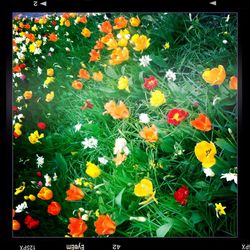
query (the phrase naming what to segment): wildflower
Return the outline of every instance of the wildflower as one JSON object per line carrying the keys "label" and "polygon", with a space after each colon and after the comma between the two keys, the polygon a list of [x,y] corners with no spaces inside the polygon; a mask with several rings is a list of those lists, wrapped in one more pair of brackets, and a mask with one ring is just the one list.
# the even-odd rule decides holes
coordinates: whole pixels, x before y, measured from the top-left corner
{"label": "wildflower", "polygon": [[163,93],[159,90],[154,90],[156,91],[151,92],[151,96],[150,101],[151,106],[155,107],[159,107],[160,106],[166,102],[166,99]]}
{"label": "wildflower", "polygon": [[51,177],[47,174],[44,175],[45,181],[45,186],[51,186]]}
{"label": "wildflower", "polygon": [[42,187],[37,195],[37,197],[41,199],[42,200],[49,200],[53,198],[53,193],[51,189],[50,191],[50,189],[46,187]]}
{"label": "wildflower", "polygon": [[82,126],[82,124],[78,122],[74,127],[75,128],[75,132],[80,131],[80,130]]}
{"label": "wildflower", "polygon": [[106,33],[111,33],[112,31],[112,26],[110,22],[111,21],[105,21],[101,24],[100,29],[100,31]]}
{"label": "wildflower", "polygon": [[20,230],[21,226],[21,224],[16,220],[12,220],[12,229],[13,231],[17,231]]}
{"label": "wildflower", "polygon": [[115,26],[112,28],[117,29],[125,28],[127,26],[127,22],[129,22],[122,16],[114,19]]}
{"label": "wildflower", "polygon": [[150,122],[150,119],[148,115],[144,113],[141,113],[139,116],[139,122],[146,124]]}
{"label": "wildflower", "polygon": [[146,67],[149,66],[150,62],[151,60],[152,62],[152,60],[149,55],[144,55],[146,56],[142,56],[139,60],[140,62],[140,66]]}
{"label": "wildflower", "polygon": [[16,190],[14,194],[17,195],[24,191],[25,187],[25,182],[21,182],[23,183],[17,188],[16,189]]}
{"label": "wildflower", "polygon": [[32,98],[32,91],[25,91],[23,95],[23,97],[26,99],[24,100],[28,100]]}
{"label": "wildflower", "polygon": [[225,210],[226,206],[223,207],[221,203],[215,203],[215,209],[217,218],[219,218],[219,216],[223,215],[227,215],[226,214]]}
{"label": "wildflower", "polygon": [[116,223],[108,216],[110,215],[100,215],[96,221],[94,222],[95,228],[95,232],[99,235],[109,235],[114,233],[116,229]]}
{"label": "wildflower", "polygon": [[121,101],[117,104],[112,100],[110,101],[104,105],[105,110],[104,114],[108,113],[109,114],[115,119],[124,119],[129,117],[129,112],[125,104]]}
{"label": "wildflower", "polygon": [[83,87],[83,83],[77,80],[74,80],[71,85],[72,85],[72,87],[76,90],[81,90]]}
{"label": "wildflower", "polygon": [[167,122],[176,126],[180,124],[188,115],[189,113],[182,109],[178,109],[174,108],[175,109],[170,110],[167,115]]}
{"label": "wildflower", "polygon": [[233,76],[230,78],[229,85],[229,89],[233,90],[237,90],[238,84],[238,80],[237,76]]}
{"label": "wildflower", "polygon": [[206,82],[212,85],[221,85],[224,81],[226,77],[226,73],[224,67],[221,65],[220,65],[216,68],[211,69],[207,69],[203,72],[202,77]]}
{"label": "wildflower", "polygon": [[54,76],[54,69],[53,68],[49,68],[48,70],[47,68],[47,76],[52,77]]}
{"label": "wildflower", "polygon": [[92,77],[94,81],[102,81],[103,79],[103,75],[101,71],[97,71],[99,72],[94,72]]}
{"label": "wildflower", "polygon": [[165,75],[165,79],[166,77],[168,81],[173,81],[173,83],[176,79],[176,73],[169,69],[166,73]]}
{"label": "wildflower", "polygon": [[216,162],[215,155],[217,151],[216,152],[216,148],[213,142],[202,141],[198,143],[197,143],[194,150],[197,158],[201,163],[202,161],[202,166],[205,168],[209,168],[213,166]]}
{"label": "wildflower", "polygon": [[104,157],[98,157],[98,161],[102,164],[105,165],[108,163],[108,160]]}
{"label": "wildflower", "polygon": [[138,17],[134,17],[130,18],[129,23],[130,21],[131,26],[136,27],[138,27],[140,25],[140,21],[141,22],[139,17],[137,16]]}
{"label": "wildflower", "polygon": [[87,168],[85,172],[86,172],[86,174],[93,178],[94,178],[98,177],[101,173],[101,172],[100,168],[96,165],[90,162],[87,162],[86,167],[87,165]]}
{"label": "wildflower", "polygon": [[37,160],[36,158],[37,163],[36,161],[37,165],[38,168],[42,167],[43,163],[44,165],[44,157],[42,156],[40,156],[36,154]]}
{"label": "wildflower", "polygon": [[125,90],[129,92],[129,86],[128,82],[129,82],[128,78],[125,76],[121,76],[118,81],[118,89],[121,90]]}
{"label": "wildflower", "polygon": [[120,64],[123,62],[128,60],[129,58],[129,50],[125,47],[121,48],[119,47],[117,48],[112,51],[111,58],[109,61],[110,66],[111,65],[115,65]]}
{"label": "wildflower", "polygon": [[95,139],[93,136],[89,138],[85,138],[84,141],[81,142],[81,143],[84,147],[84,149],[89,148],[97,148],[98,141],[99,140]]}
{"label": "wildflower", "polygon": [[48,41],[56,42],[58,39],[57,35],[55,33],[51,33],[48,38],[50,40]]}
{"label": "wildflower", "polygon": [[98,50],[92,49],[90,53],[89,52],[90,57],[89,61],[91,62],[92,61],[96,61],[100,60],[100,51]]}
{"label": "wildflower", "polygon": [[38,122],[37,127],[38,125],[38,128],[42,130],[46,129],[46,123],[42,122]]}
{"label": "wildflower", "polygon": [[175,197],[176,202],[180,203],[183,207],[184,206],[187,204],[187,200],[189,193],[189,192],[188,188],[184,185],[182,187],[177,190],[174,194],[174,199]]}
{"label": "wildflower", "polygon": [[230,173],[223,173],[220,178],[223,179],[223,178],[227,180],[225,181],[229,181],[228,182],[233,180],[235,183],[236,185],[237,183],[237,173],[232,173],[228,172]]}
{"label": "wildflower", "polygon": [[215,174],[212,170],[211,168],[204,168],[202,169],[206,176],[207,177],[214,177],[215,175]]}
{"label": "wildflower", "polygon": [[48,206],[47,211],[49,214],[54,216],[58,215],[61,211],[61,206],[58,202],[54,201],[52,201]]}
{"label": "wildflower", "polygon": [[73,201],[79,200],[83,199],[85,195],[83,191],[78,187],[72,184],[70,184],[70,189],[66,191],[67,196],[66,199],[66,200]]}
{"label": "wildflower", "polygon": [[152,127],[144,127],[143,130],[140,131],[139,134],[145,141],[150,142],[156,142],[158,140],[158,136],[157,129],[155,125],[150,126]]}
{"label": "wildflower", "polygon": [[83,28],[81,33],[85,38],[89,38],[90,37],[92,32],[87,28],[85,28],[87,27]]}
{"label": "wildflower", "polygon": [[54,98],[54,91],[52,91],[46,95],[46,97],[45,101],[47,102],[51,102]]}
{"label": "wildflower", "polygon": [[170,48],[170,44],[171,43],[167,42],[163,45],[164,49],[169,49]]}
{"label": "wildflower", "polygon": [[30,215],[27,215],[24,220],[24,224],[26,224],[29,230],[30,229],[34,229],[38,227],[40,223],[41,222],[37,219],[32,218]]}
{"label": "wildflower", "polygon": [[149,90],[153,90],[154,88],[158,86],[158,80],[153,76],[148,77],[150,78],[144,78],[144,87]]}
{"label": "wildflower", "polygon": [[78,78],[79,77],[83,79],[88,80],[90,77],[90,75],[88,71],[84,69],[80,69],[79,72]]}
{"label": "wildflower", "polygon": [[131,39],[131,43],[135,46],[132,48],[136,51],[140,51],[143,52],[143,50],[147,49],[149,47],[150,43],[150,38],[148,38],[148,37],[144,35],[134,34]]}
{"label": "wildflower", "polygon": [[28,138],[31,144],[41,143],[39,140],[39,139],[44,138],[44,134],[43,133],[39,135],[39,132],[36,130],[33,134],[32,132]]}
{"label": "wildflower", "polygon": [[69,231],[70,230],[69,234],[73,237],[83,237],[84,232],[86,231],[88,227],[87,227],[86,223],[81,219],[83,218],[69,218],[69,222],[70,222],[68,226]]}
{"label": "wildflower", "polygon": [[203,114],[199,114],[199,117],[194,120],[193,120],[190,122],[192,126],[198,130],[208,132],[206,131],[210,131],[212,129],[212,125],[210,120],[207,116]]}
{"label": "wildflower", "polygon": [[27,203],[25,200],[24,202],[16,206],[15,211],[15,213],[20,213],[24,211],[24,210],[28,208]]}

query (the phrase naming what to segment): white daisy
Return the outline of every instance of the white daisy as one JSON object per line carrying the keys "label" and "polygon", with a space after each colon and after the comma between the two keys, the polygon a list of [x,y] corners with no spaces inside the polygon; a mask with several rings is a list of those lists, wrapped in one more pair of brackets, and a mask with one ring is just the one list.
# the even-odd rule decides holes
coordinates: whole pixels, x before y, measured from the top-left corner
{"label": "white daisy", "polygon": [[41,168],[44,163],[44,157],[42,156],[40,156],[36,154],[37,160],[37,167],[40,168]]}
{"label": "white daisy", "polygon": [[92,136],[91,138],[85,138],[84,141],[81,142],[84,147],[84,149],[89,148],[97,148],[98,140],[96,139]]}
{"label": "white daisy", "polygon": [[142,123],[146,124],[150,122],[150,119],[148,115],[144,113],[141,113],[139,116],[139,121]]}
{"label": "white daisy", "polygon": [[165,79],[166,77],[168,81],[175,81],[176,79],[176,73],[171,70],[168,70],[165,75]]}
{"label": "white daisy", "polygon": [[150,55],[144,55],[146,56],[142,56],[139,60],[140,62],[140,66],[146,67],[147,66],[151,63],[149,62],[153,60],[148,56]]}

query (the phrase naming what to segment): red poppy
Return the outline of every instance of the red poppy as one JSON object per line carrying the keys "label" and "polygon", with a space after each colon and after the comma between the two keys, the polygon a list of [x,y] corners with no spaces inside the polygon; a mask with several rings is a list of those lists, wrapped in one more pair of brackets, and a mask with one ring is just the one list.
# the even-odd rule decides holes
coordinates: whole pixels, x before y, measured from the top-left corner
{"label": "red poppy", "polygon": [[184,184],[182,187],[177,190],[174,194],[174,199],[175,197],[176,202],[180,203],[183,207],[184,206],[187,204],[187,199],[189,194],[189,190]]}
{"label": "red poppy", "polygon": [[24,222],[27,226],[29,229],[34,229],[38,227],[40,223],[41,222],[37,219],[32,218],[30,215],[27,215],[25,218]]}
{"label": "red poppy", "polygon": [[46,124],[44,122],[40,122],[37,124],[38,128],[43,130],[46,129]]}
{"label": "red poppy", "polygon": [[175,108],[171,110],[170,110],[167,115],[167,122],[176,126],[180,124],[181,122],[182,121],[187,117],[189,113],[181,109],[177,109]]}
{"label": "red poppy", "polygon": [[48,206],[47,212],[51,215],[58,215],[61,211],[61,206],[58,202],[54,201],[52,201]]}
{"label": "red poppy", "polygon": [[158,86],[158,80],[153,76],[148,77],[150,78],[145,78],[144,81],[144,86],[146,89],[151,90]]}

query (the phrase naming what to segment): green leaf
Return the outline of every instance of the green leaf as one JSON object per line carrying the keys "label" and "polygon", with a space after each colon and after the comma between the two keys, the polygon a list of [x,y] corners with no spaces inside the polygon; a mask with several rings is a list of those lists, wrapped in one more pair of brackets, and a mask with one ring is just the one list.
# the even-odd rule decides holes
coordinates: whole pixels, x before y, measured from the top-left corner
{"label": "green leaf", "polygon": [[98,202],[100,213],[100,214],[104,214],[108,211],[107,210],[106,208],[102,197],[99,197]]}
{"label": "green leaf", "polygon": [[56,164],[59,168],[59,169],[66,170],[67,168],[67,163],[65,159],[61,153],[56,153],[56,154],[55,158]]}
{"label": "green leaf", "polygon": [[197,192],[195,198],[196,196],[197,200],[202,201],[209,201],[211,199],[211,195],[209,193],[201,191],[202,192]]}
{"label": "green leaf", "polygon": [[159,227],[156,231],[157,238],[158,237],[164,237],[169,231],[172,227],[173,225],[173,220],[169,218],[166,220],[169,221],[165,224]]}
{"label": "green leaf", "polygon": [[237,187],[235,183],[232,183],[230,187],[230,190],[233,192],[237,193],[238,192]]}
{"label": "green leaf", "polygon": [[113,68],[108,66],[105,70],[105,73],[110,77],[116,80],[117,80],[118,76],[114,69]]}
{"label": "green leaf", "polygon": [[236,146],[231,143],[230,143],[224,139],[218,138],[217,138],[215,142],[215,144],[221,148],[222,149],[227,151],[231,153],[236,153]]}
{"label": "green leaf", "polygon": [[161,150],[164,152],[169,153],[173,153],[174,151],[174,141],[172,137],[167,137],[163,139],[160,145]]}
{"label": "green leaf", "polygon": [[193,186],[195,188],[207,188],[209,185],[204,181],[198,181],[194,183]]}
{"label": "green leaf", "polygon": [[122,207],[122,198],[123,192],[124,192],[126,188],[123,188],[115,198],[115,202],[121,209]]}
{"label": "green leaf", "polygon": [[193,224],[196,224],[202,221],[203,219],[201,215],[196,211],[194,211],[193,210],[192,215],[190,219]]}
{"label": "green leaf", "polygon": [[158,56],[156,56],[152,55],[151,58],[152,56],[152,61],[156,64],[161,67],[167,67],[168,65],[167,64],[162,57]]}

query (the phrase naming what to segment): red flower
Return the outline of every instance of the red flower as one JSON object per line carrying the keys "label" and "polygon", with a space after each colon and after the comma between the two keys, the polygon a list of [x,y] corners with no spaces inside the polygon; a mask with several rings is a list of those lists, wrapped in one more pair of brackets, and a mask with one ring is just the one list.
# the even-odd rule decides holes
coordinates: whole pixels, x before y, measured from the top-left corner
{"label": "red flower", "polygon": [[43,176],[41,175],[43,174],[39,171],[35,173],[37,174],[36,175],[39,177]]}
{"label": "red flower", "polygon": [[151,76],[148,78],[143,79],[145,80],[144,83],[144,87],[149,90],[151,90],[158,86],[158,80],[153,76]]}
{"label": "red flower", "polygon": [[22,69],[26,67],[26,64],[21,64],[18,66]]}
{"label": "red flower", "polygon": [[59,214],[61,211],[61,206],[58,202],[54,201],[52,201],[48,206],[47,212],[51,215],[55,215],[54,216]]}
{"label": "red flower", "polygon": [[183,206],[185,206],[187,204],[187,200],[189,193],[189,192],[188,188],[184,185],[182,187],[177,190],[174,194],[174,199],[175,197],[176,202],[178,202]]}
{"label": "red flower", "polygon": [[55,25],[54,26],[58,23],[55,21],[50,22],[53,24],[51,25]]}
{"label": "red flower", "polygon": [[92,103],[91,104],[89,100],[87,100],[83,103],[85,104],[80,108],[83,110],[88,109],[92,109],[94,105]]}
{"label": "red flower", "polygon": [[24,222],[27,226],[29,229],[34,229],[38,227],[40,223],[41,222],[37,219],[33,219],[30,215],[27,215],[25,218]]}
{"label": "red flower", "polygon": [[181,109],[175,109],[177,108],[170,110],[167,115],[167,122],[176,126],[177,124],[178,126],[181,122],[182,121],[187,117],[189,113]]}
{"label": "red flower", "polygon": [[44,122],[40,122],[37,124],[38,128],[43,130],[46,129],[46,124]]}
{"label": "red flower", "polygon": [[12,106],[12,111],[14,112],[18,112],[19,110],[17,106]]}

